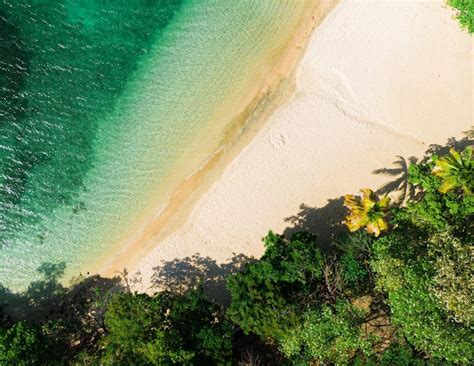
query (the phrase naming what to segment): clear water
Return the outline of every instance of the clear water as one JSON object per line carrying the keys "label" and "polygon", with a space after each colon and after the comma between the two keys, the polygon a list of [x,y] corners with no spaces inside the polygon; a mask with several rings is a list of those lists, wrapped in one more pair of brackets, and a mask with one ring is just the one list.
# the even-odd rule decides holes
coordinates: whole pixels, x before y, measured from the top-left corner
{"label": "clear water", "polygon": [[37,267],[44,262],[66,262],[70,275],[90,266],[129,236],[166,201],[166,197],[180,181],[190,174],[219,147],[227,126],[232,122],[252,88],[263,79],[276,61],[308,6],[306,1],[277,0],[195,1],[150,0],[134,1],[77,0],[49,1],[6,0],[0,4],[0,283],[13,288],[22,288],[35,278]]}

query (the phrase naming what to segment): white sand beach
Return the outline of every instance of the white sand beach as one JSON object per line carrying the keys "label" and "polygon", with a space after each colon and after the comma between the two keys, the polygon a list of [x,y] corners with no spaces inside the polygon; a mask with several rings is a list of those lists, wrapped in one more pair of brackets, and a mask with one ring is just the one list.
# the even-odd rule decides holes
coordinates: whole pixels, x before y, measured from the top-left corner
{"label": "white sand beach", "polygon": [[230,270],[226,265],[236,256],[260,257],[264,249],[260,239],[270,230],[281,233],[296,224],[313,229],[325,236],[327,228],[340,213],[341,196],[347,193],[357,193],[360,188],[369,187],[376,189],[399,177],[386,174],[374,174],[377,169],[398,168],[392,163],[413,157],[422,157],[431,144],[444,144],[449,137],[460,138],[474,123],[473,69],[473,40],[452,17],[454,13],[442,0],[344,0],[315,31],[295,76],[295,89],[291,99],[275,110],[265,124],[241,151],[232,155],[232,159],[203,194],[198,197],[181,223],[165,235],[157,232],[149,238],[148,247],[152,248],[140,261],[129,263],[129,274],[139,272],[143,282],[135,286],[138,291],[153,291],[152,278],[156,268],[167,262],[180,262],[194,256],[207,259],[216,272]]}

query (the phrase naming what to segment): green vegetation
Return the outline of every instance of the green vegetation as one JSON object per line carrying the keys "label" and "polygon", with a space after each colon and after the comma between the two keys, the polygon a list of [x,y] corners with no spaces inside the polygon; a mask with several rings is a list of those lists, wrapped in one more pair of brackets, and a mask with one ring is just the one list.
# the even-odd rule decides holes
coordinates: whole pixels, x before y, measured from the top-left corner
{"label": "green vegetation", "polygon": [[[472,217],[474,210],[472,191],[465,188],[471,186],[472,174],[440,175],[437,169],[441,161],[446,163],[460,156],[465,156],[464,164],[471,167],[473,163],[469,147],[460,154],[451,149],[450,156],[440,159],[435,156],[427,163],[411,168],[411,181],[424,193],[419,200],[408,204],[406,208],[395,210],[394,215],[395,229],[388,235],[374,242],[371,266],[377,276],[377,288],[387,293],[393,323],[400,326],[401,330],[407,338],[417,349],[421,349],[433,356],[456,362],[468,362],[474,360],[474,351],[471,340],[472,330],[474,289],[473,285],[474,269],[472,265],[473,243],[473,232]],[[448,183],[450,189],[446,189],[446,183],[454,175],[456,184]]]}
{"label": "green vegetation", "polygon": [[105,322],[108,333],[103,340],[105,351],[102,359],[102,363],[113,365],[117,364],[170,365],[174,364],[185,365],[199,365],[226,364],[230,359],[232,347],[231,339],[232,329],[229,322],[223,319],[221,310],[208,300],[201,288],[190,290],[183,295],[163,292],[151,297],[145,294],[133,294],[127,293],[116,296],[112,301],[105,316]]}
{"label": "green vegetation", "polygon": [[469,33],[474,33],[474,2],[471,0],[448,0],[448,4],[458,10],[457,17],[463,28],[467,29]]}
{"label": "green vegetation", "polygon": [[354,196],[349,194],[344,197],[344,205],[349,208],[350,212],[346,219],[346,224],[350,231],[356,231],[362,228],[366,228],[367,233],[373,234],[377,237],[384,231],[388,231],[388,224],[386,220],[387,212],[389,207],[390,199],[386,196],[379,198],[371,189],[366,188],[361,190],[363,194],[362,198],[357,198]]}
{"label": "green vegetation", "polygon": [[248,265],[245,271],[231,277],[227,282],[233,300],[228,310],[229,317],[246,333],[252,332],[275,344],[286,357],[299,363],[317,359],[324,361],[339,362],[349,359],[352,353],[360,349],[370,349],[370,341],[362,336],[361,325],[364,321],[365,311],[350,304],[349,299],[365,293],[369,282],[367,268],[351,254],[340,251],[322,252],[318,247],[315,236],[307,233],[296,233],[288,240],[271,232],[265,239],[266,252],[260,261]]}
{"label": "green vegetation", "polygon": [[[193,281],[191,286],[178,286],[171,282],[169,288],[152,296],[131,292],[116,279],[85,278],[65,289],[59,282],[65,266],[45,264],[40,269],[45,279],[32,284],[25,293],[15,294],[5,289],[0,290],[0,365],[84,364],[125,365],[231,365],[246,360],[244,364],[319,365],[423,365],[470,364],[474,359],[472,329],[474,317],[473,216],[474,210],[472,149],[468,147],[462,151],[451,150],[443,156],[432,155],[422,163],[410,165],[407,181],[414,195],[404,207],[389,206],[388,197],[381,198],[366,188],[361,199],[348,195],[344,201],[349,210],[346,222],[349,230],[324,245],[308,232],[298,232],[287,237],[270,232],[264,239],[265,252],[261,259],[247,264],[244,270],[226,278],[231,300],[226,311],[208,298],[202,285]],[[206,262],[202,260],[196,266],[202,269]]]}
{"label": "green vegetation", "polygon": [[0,335],[0,364],[5,365],[14,364],[20,360],[23,365],[32,365],[39,364],[45,357],[42,348],[43,342],[40,341],[40,336],[39,331],[27,325],[23,322],[19,322],[7,329],[2,329]]}
{"label": "green vegetation", "polygon": [[298,233],[293,235],[290,241],[281,236],[270,232],[264,240],[266,248],[266,252],[259,262],[249,264],[244,272],[231,277],[228,281],[228,286],[233,300],[228,310],[229,317],[247,333],[252,332],[265,337],[278,336],[283,334],[294,327],[299,321],[306,302],[311,303],[315,285],[311,279],[322,280],[324,259],[320,251],[315,244],[315,237],[307,233]]}
{"label": "green vegetation", "polygon": [[474,164],[472,158],[472,148],[467,148],[460,154],[451,147],[449,155],[441,158],[434,158],[435,165],[433,171],[434,174],[442,179],[443,184],[438,188],[441,193],[446,193],[457,188],[462,188],[465,193],[468,194],[472,193],[474,186]]}
{"label": "green vegetation", "polygon": [[352,305],[346,300],[340,300],[332,306],[322,305],[306,312],[300,324],[278,339],[282,351],[293,363],[308,364],[312,361],[329,362],[335,364],[346,364],[358,350],[365,354],[371,354],[372,345],[370,339],[365,337],[360,326],[365,320],[366,312]]}

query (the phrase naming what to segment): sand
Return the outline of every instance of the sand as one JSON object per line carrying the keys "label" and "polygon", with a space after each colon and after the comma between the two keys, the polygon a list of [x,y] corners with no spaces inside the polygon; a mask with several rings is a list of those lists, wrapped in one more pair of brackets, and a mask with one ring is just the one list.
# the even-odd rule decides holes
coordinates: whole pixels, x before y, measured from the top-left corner
{"label": "sand", "polygon": [[[227,153],[226,166],[210,170],[208,180],[195,195],[191,206],[171,229],[156,228],[144,236],[139,259],[127,251],[101,272],[110,275],[124,267],[142,281],[134,285],[136,290],[152,292],[160,288],[161,280],[173,281],[184,276],[192,280],[199,275],[210,277],[215,285],[221,276],[238,269],[239,265],[250,257],[258,258],[264,250],[261,238],[271,229],[280,233],[289,233],[300,228],[313,230],[326,240],[331,232],[339,228],[338,221],[342,215],[341,196],[347,193],[355,193],[362,187],[379,188],[403,176],[386,174],[387,169],[398,169],[412,157],[421,158],[432,144],[445,144],[449,137],[460,139],[473,123],[473,42],[471,36],[461,30],[442,0],[414,1],[392,0],[347,0],[342,2],[315,31],[294,76],[294,88],[291,98],[273,112],[264,125],[258,128],[249,124]],[[281,87],[288,89],[293,79],[289,78]]]}

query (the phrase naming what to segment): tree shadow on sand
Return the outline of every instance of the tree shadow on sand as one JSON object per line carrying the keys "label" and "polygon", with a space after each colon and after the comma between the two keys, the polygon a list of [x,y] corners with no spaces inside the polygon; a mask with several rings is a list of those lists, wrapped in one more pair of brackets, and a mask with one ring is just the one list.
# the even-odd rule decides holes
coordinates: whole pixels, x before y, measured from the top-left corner
{"label": "tree shadow on sand", "polygon": [[463,131],[465,137],[461,139],[457,139],[453,137],[447,139],[447,143],[444,145],[435,144],[431,144],[425,153],[425,155],[422,161],[426,162],[432,154],[444,155],[448,153],[451,148],[453,148],[459,151],[465,149],[465,148],[474,144],[474,126],[466,131]]}
{"label": "tree shadow on sand", "polygon": [[21,292],[14,292],[0,284],[0,326],[7,327],[19,321],[25,321],[30,324],[35,324],[40,326],[44,324],[51,324],[62,332],[68,341],[78,347],[87,347],[94,344],[94,340],[104,331],[103,317],[108,301],[113,293],[124,290],[122,279],[118,277],[110,278],[103,278],[97,275],[93,276],[76,278],[69,287],[64,286],[60,281],[65,269],[65,263],[44,263],[37,269],[43,278],[37,281],[32,282],[26,290]]}
{"label": "tree shadow on sand", "polygon": [[226,288],[226,277],[243,269],[246,263],[254,261],[254,259],[243,254],[235,255],[226,262],[221,264],[209,257],[202,257],[197,253],[189,257],[182,259],[175,259],[171,261],[165,261],[159,266],[153,267],[152,283],[151,288],[154,290],[166,290],[178,293],[182,293],[191,288],[202,285],[207,295],[218,302],[224,304],[228,304],[230,299],[229,293]]}
{"label": "tree shadow on sand", "polygon": [[402,156],[398,155],[396,160],[393,163],[394,167],[390,168],[383,168],[375,170],[371,173],[380,175],[380,174],[393,177],[395,178],[376,190],[376,193],[380,195],[392,194],[392,203],[401,204],[415,197],[415,191],[413,186],[409,184],[408,178],[409,168],[411,164],[415,164],[419,161],[416,157],[412,156],[405,158]]}
{"label": "tree shadow on sand", "polygon": [[[333,199],[329,199],[327,204],[322,207],[312,207],[303,203],[300,206],[300,211],[292,216],[285,218],[285,222],[289,223],[289,227],[284,230],[284,235],[288,237],[292,234],[299,231],[308,231],[317,235],[319,244],[324,248],[329,246],[340,233],[346,231],[346,227],[343,223],[348,211],[344,206],[344,197],[341,197]],[[380,174],[392,177],[388,182],[377,189],[375,193],[382,194],[389,194],[392,198],[392,202],[397,205],[404,204],[407,200],[415,198],[416,192],[413,186],[409,184],[408,178],[410,164],[425,163],[431,158],[433,154],[442,155],[447,154],[452,147],[460,151],[474,144],[474,127],[463,133],[467,136],[458,140],[453,137],[448,139],[447,143],[443,145],[434,144],[430,145],[421,159],[411,156],[406,158],[402,156],[397,156],[392,167],[376,169],[372,174]]]}
{"label": "tree shadow on sand", "polygon": [[343,206],[344,200],[343,196],[336,199],[329,199],[327,204],[323,207],[312,207],[305,204],[304,203],[300,205],[300,211],[294,215],[283,219],[291,225],[282,232],[286,237],[290,237],[293,233],[301,231],[307,231],[313,233],[318,237],[318,241],[322,247],[327,246],[334,238],[338,234],[346,230],[343,221],[347,213],[347,209]]}
{"label": "tree shadow on sand", "polygon": [[390,168],[383,168],[374,170],[372,174],[380,174],[394,177],[393,180],[389,181],[376,191],[379,194],[391,194],[393,203],[400,205],[405,203],[409,200],[414,199],[416,194],[414,187],[410,185],[408,180],[409,174],[409,168],[411,164],[422,163],[427,163],[434,154],[440,156],[448,154],[451,148],[461,151],[474,144],[474,130],[472,126],[468,131],[464,131],[465,137],[458,140],[456,138],[452,137],[448,139],[446,145],[431,144],[421,159],[412,156],[405,158],[402,156],[397,156],[397,160],[393,162],[394,167]]}

